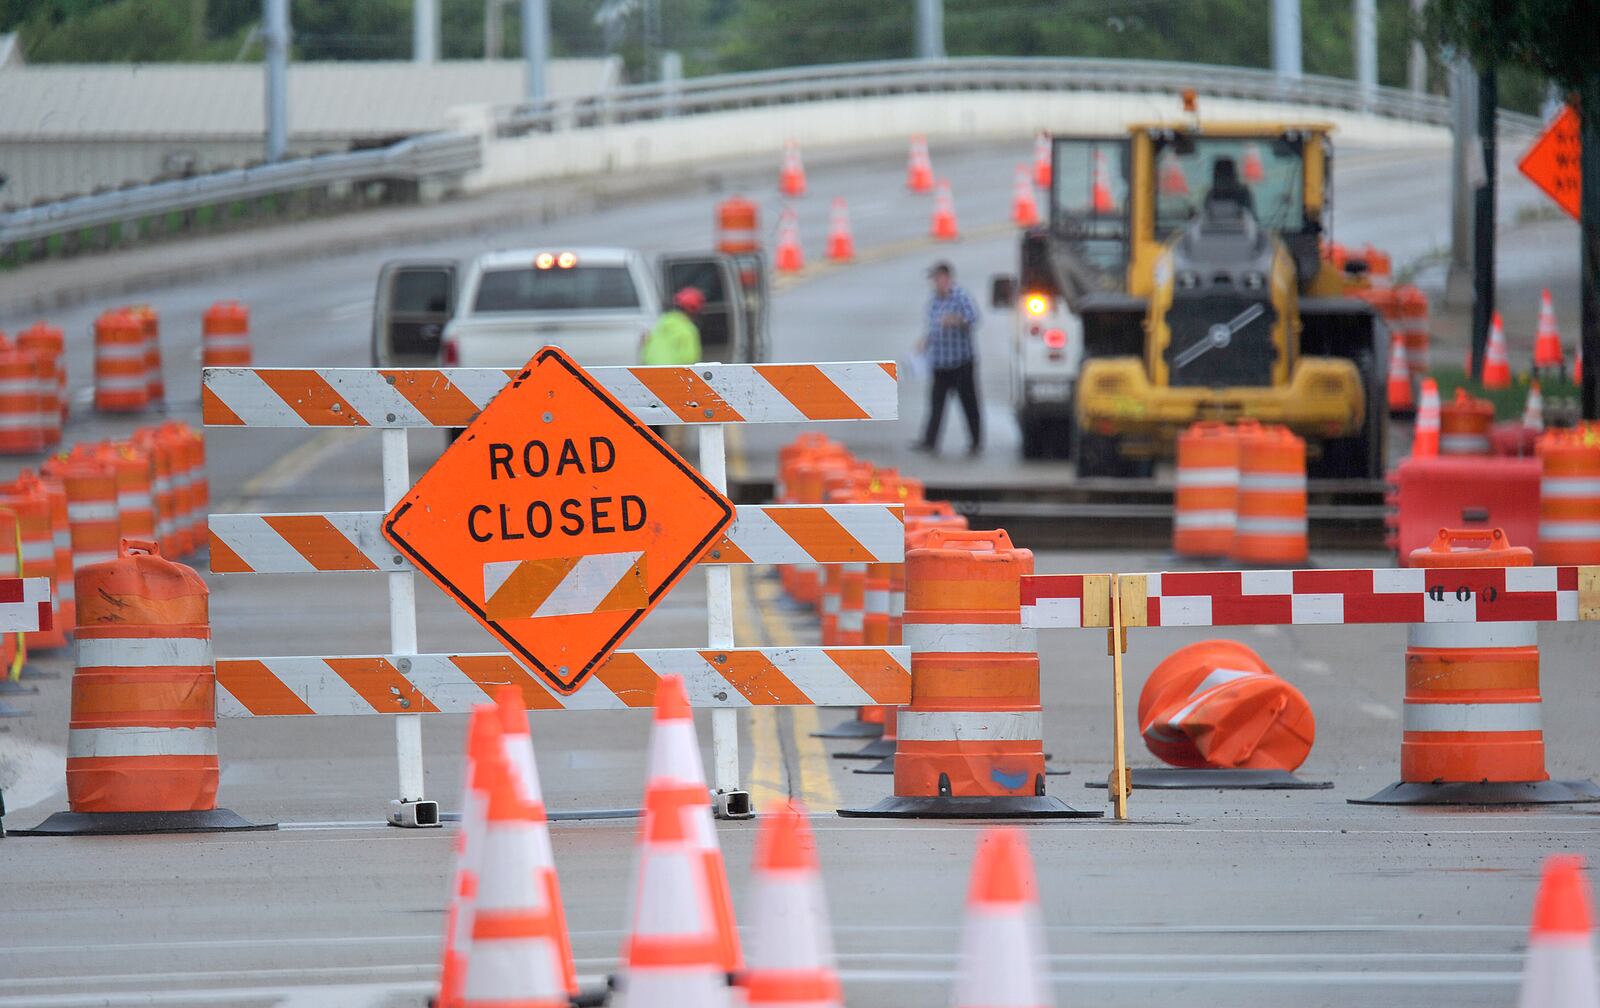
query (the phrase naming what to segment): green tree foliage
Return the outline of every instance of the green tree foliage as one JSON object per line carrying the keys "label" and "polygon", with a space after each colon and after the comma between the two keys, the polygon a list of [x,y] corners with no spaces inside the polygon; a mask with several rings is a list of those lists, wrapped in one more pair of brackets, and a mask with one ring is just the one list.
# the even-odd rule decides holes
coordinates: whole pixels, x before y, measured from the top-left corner
{"label": "green tree foliage", "polygon": [[1426,15],[1436,37],[1466,49],[1480,65],[1518,66],[1554,81],[1560,86],[1575,91],[1583,89],[1600,71],[1600,0],[1430,0]]}

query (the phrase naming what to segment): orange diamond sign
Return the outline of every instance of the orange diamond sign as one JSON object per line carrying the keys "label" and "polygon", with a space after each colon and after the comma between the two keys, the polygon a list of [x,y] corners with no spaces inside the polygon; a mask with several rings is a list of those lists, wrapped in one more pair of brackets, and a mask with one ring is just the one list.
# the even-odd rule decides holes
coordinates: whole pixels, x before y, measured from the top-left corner
{"label": "orange diamond sign", "polygon": [[1530,148],[1519,163],[1520,170],[1576,220],[1580,214],[1581,190],[1580,158],[1581,144],[1579,115],[1573,107],[1567,106]]}
{"label": "orange diamond sign", "polygon": [[574,692],[650,610],[657,605],[734,518],[734,505],[560,349],[545,347],[514,378],[385,517],[383,535],[526,664],[564,694]]}

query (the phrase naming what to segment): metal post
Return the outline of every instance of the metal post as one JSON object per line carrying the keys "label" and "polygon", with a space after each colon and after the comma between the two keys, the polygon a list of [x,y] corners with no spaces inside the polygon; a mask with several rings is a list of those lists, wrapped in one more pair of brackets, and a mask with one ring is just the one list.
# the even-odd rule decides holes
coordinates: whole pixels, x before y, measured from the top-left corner
{"label": "metal post", "polygon": [[1272,0],[1272,55],[1274,72],[1281,82],[1298,81],[1302,75],[1302,36],[1300,0]]}
{"label": "metal post", "polygon": [[1474,282],[1472,345],[1472,377],[1481,378],[1491,318],[1495,310],[1495,249],[1497,164],[1496,119],[1498,99],[1495,67],[1481,70],[1478,78],[1477,127],[1482,159],[1482,180],[1473,194],[1474,224],[1473,230]]}
{"label": "metal post", "polygon": [[1355,69],[1361,104],[1361,112],[1371,114],[1375,104],[1377,84],[1377,25],[1375,0],[1352,0],[1353,6]]}
{"label": "metal post", "polygon": [[1472,243],[1472,213],[1475,167],[1479,162],[1471,150],[1476,134],[1477,85],[1475,72],[1466,58],[1452,57],[1447,60],[1453,137],[1450,264],[1448,270],[1445,301],[1449,305],[1458,306],[1469,302],[1473,264]]}
{"label": "metal post", "polygon": [[1600,384],[1596,381],[1600,368],[1600,183],[1600,135],[1600,70],[1589,74],[1580,93],[1582,105],[1579,164],[1582,187],[1580,197],[1580,340],[1584,363],[1582,378],[1582,409],[1584,418],[1592,420],[1600,416]]}
{"label": "metal post", "polygon": [[944,59],[946,55],[943,22],[943,0],[917,0],[916,23],[916,33],[919,58],[926,60],[937,60]]}
{"label": "metal post", "polygon": [[504,28],[504,0],[485,0],[484,19],[484,59],[489,60],[501,59]]}
{"label": "metal post", "polygon": [[266,121],[265,158],[268,162],[281,161],[286,154],[287,140],[287,65],[291,32],[288,0],[263,0],[263,27],[265,70],[265,117]]}
{"label": "metal post", "polygon": [[549,14],[547,0],[521,0],[522,21],[521,28],[523,52],[526,70],[524,97],[527,102],[541,102],[546,96],[546,65],[549,54]]}
{"label": "metal post", "polygon": [[[753,814],[748,793],[739,788],[739,755],[737,710],[733,708],[713,708],[712,713],[713,774],[714,810],[719,819],[749,818]],[[713,649],[735,647],[731,571],[727,565],[706,565],[708,646]],[[720,492],[725,492],[727,484],[724,426],[719,423],[699,426],[699,468],[704,479]]]}
{"label": "metal post", "polygon": [[440,53],[439,46],[439,0],[413,0],[413,63],[428,64],[438,62]]}
{"label": "metal post", "polygon": [[[1409,48],[1407,74],[1408,90],[1414,94],[1424,94],[1427,90],[1428,59],[1426,49],[1418,32],[1414,31]],[[1424,11],[1426,0],[1410,0],[1411,21],[1413,25],[1419,25]]]}
{"label": "metal post", "polygon": [[[392,825],[407,827],[436,827],[440,825],[437,802],[424,800],[424,774],[422,748],[421,719],[420,714],[402,714],[395,717],[399,797],[390,803],[389,821]],[[404,666],[406,657],[415,655],[418,649],[416,619],[414,572],[406,571],[388,573],[390,632],[390,650]],[[408,431],[400,428],[382,430],[382,474],[385,511],[391,509],[410,489]]]}

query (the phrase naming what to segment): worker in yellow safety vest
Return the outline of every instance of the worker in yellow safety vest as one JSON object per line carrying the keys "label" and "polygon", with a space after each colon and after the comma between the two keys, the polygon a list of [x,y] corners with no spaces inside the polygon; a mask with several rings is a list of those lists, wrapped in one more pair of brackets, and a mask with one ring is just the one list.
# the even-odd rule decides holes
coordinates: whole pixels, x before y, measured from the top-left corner
{"label": "worker in yellow safety vest", "polygon": [[690,365],[700,361],[701,341],[695,319],[704,307],[705,297],[698,288],[690,286],[677,291],[673,299],[675,307],[663,314],[645,338],[641,351],[641,362],[646,365]]}

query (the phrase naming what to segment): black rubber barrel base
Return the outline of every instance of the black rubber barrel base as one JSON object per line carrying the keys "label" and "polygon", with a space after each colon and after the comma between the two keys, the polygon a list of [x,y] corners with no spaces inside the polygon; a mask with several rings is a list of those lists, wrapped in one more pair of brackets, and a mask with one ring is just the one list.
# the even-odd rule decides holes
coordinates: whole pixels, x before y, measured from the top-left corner
{"label": "black rubber barrel base", "polygon": [[1550,780],[1535,782],[1403,782],[1394,784],[1365,799],[1347,799],[1351,804],[1374,805],[1447,805],[1462,806],[1585,803],[1600,802],[1600,786],[1589,780],[1563,781]]}
{"label": "black rubber barrel base", "polygon": [[[1273,790],[1328,789],[1333,787],[1332,781],[1305,781],[1286,771],[1219,768],[1183,768],[1146,767],[1131,769],[1131,783],[1135,789],[1168,790],[1195,789],[1232,790]],[[1106,789],[1107,780],[1087,781],[1085,787]]]}
{"label": "black rubber barrel base", "polygon": [[277,823],[251,823],[226,808],[196,811],[156,812],[91,813],[58,812],[33,829],[12,830],[10,834],[20,836],[80,836],[277,830]]}
{"label": "black rubber barrel base", "polygon": [[843,817],[862,818],[1005,819],[1082,818],[1096,818],[1104,816],[1104,811],[1076,809],[1052,796],[1038,796],[906,797],[892,796],[867,809],[838,809],[838,814]]}
{"label": "black rubber barrel base", "polygon": [[858,774],[879,775],[893,775],[895,768],[895,760],[892,755],[869,767],[856,767],[853,772]]}
{"label": "black rubber barrel base", "polygon": [[883,733],[884,727],[881,722],[868,722],[857,719],[851,719],[840,723],[831,728],[811,733],[811,737],[830,739],[866,739],[877,738]]}
{"label": "black rubber barrel base", "polygon": [[891,762],[896,750],[896,741],[891,739],[884,739],[880,738],[869,743],[858,751],[834,753],[832,758],[839,759],[880,759],[889,758]]}

